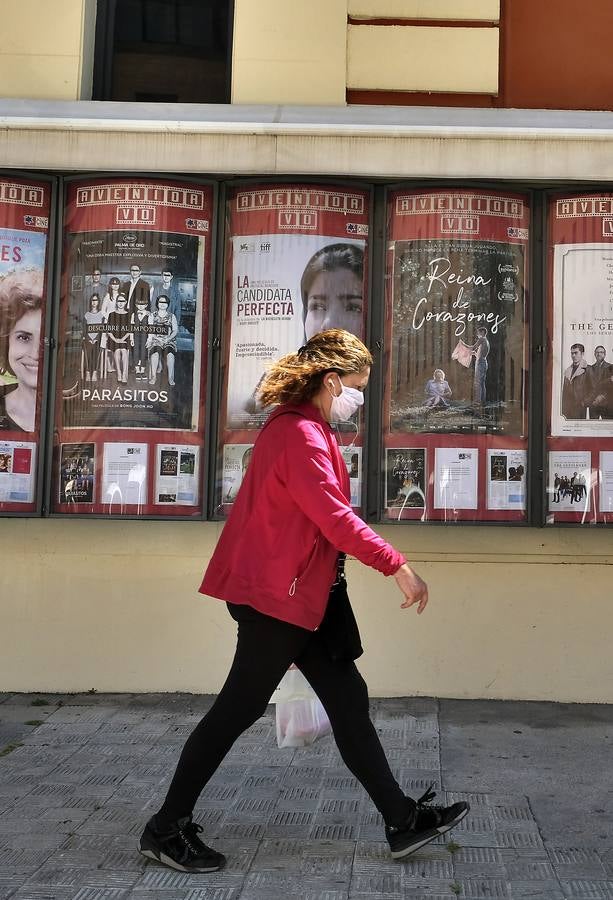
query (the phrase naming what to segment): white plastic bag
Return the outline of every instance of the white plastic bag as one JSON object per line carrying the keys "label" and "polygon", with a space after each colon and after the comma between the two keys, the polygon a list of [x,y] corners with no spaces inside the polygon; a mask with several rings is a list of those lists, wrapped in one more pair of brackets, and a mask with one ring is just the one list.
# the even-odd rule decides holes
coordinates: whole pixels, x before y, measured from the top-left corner
{"label": "white plastic bag", "polygon": [[306,746],[314,742],[317,738],[330,732],[331,727],[324,709],[308,682],[297,668],[292,666],[285,674],[272,699],[276,704],[276,730],[278,747],[282,748]]}

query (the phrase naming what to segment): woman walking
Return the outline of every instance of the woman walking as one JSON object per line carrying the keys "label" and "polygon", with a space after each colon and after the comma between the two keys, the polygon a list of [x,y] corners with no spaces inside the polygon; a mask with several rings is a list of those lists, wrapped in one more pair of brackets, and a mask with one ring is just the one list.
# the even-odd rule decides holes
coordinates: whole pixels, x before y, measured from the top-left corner
{"label": "woman walking", "polygon": [[358,338],[344,330],[330,330],[316,334],[296,353],[289,354],[274,364],[260,388],[262,404],[276,406],[258,437],[250,463],[227,522],[204,577],[200,591],[226,602],[231,615],[239,625],[237,647],[230,673],[213,706],[187,740],[163,806],[148,823],[140,841],[140,852],[182,872],[208,872],[222,868],[226,859],[199,839],[202,828],[191,820],[197,798],[237,738],[263,714],[275,687],[292,662],[303,672],[326,709],[342,759],[364,787],[384,819],[392,857],[404,857],[451,828],[468,813],[468,804],[461,802],[448,807],[431,806],[432,792],[416,801],[405,795],[393,776],[370,718],[367,687],[352,658],[340,658],[330,651],[330,628],[322,623],[337,571],[339,553],[348,553],[387,576],[393,575],[404,597],[401,606],[423,612],[429,599],[426,585],[399,553],[351,511],[349,476],[330,424],[350,419],[362,405],[372,363],[371,354]]}

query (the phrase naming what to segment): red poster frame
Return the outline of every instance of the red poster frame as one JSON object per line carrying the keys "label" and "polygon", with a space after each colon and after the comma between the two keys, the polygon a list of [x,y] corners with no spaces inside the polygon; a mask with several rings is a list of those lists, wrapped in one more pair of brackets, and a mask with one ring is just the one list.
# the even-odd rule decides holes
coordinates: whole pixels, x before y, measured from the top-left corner
{"label": "red poster frame", "polygon": [[0,500],[0,514],[31,516],[40,512],[41,481],[45,466],[43,455],[45,442],[41,427],[44,422],[44,410],[43,406],[49,341],[48,333],[49,325],[48,297],[49,291],[51,250],[53,242],[53,229],[49,227],[53,209],[54,182],[24,174],[0,173],[0,227],[8,231],[13,230],[23,233],[24,237],[11,244],[0,241],[0,270],[19,272],[24,263],[26,269],[40,267],[27,264],[29,255],[27,234],[44,236],[43,272],[40,339],[38,346],[38,365],[36,387],[36,406],[34,431],[26,431],[9,427],[0,430],[0,442],[36,444],[34,458],[29,457],[32,468],[32,502]]}
{"label": "red poster frame", "polygon": [[[524,246],[524,328],[528,330],[530,318],[530,231],[532,210],[530,193],[503,188],[453,187],[395,187],[386,193],[384,360],[383,369],[385,376],[382,409],[382,451],[381,466],[382,488],[380,521],[388,524],[393,522],[498,523],[528,524],[528,485],[531,476],[527,466],[524,509],[487,509],[487,450],[526,450],[526,461],[530,461],[528,450],[529,389],[525,384],[523,419],[526,424],[526,436],[468,433],[418,432],[393,432],[390,427],[391,400],[394,281],[394,245],[396,241],[409,240],[453,238],[459,241],[488,240]],[[477,509],[434,509],[435,452],[436,448],[478,449]],[[385,507],[387,450],[424,450],[426,463],[425,507],[405,508],[398,519],[393,507]],[[530,348],[529,340],[524,340],[523,367],[527,371]],[[402,216],[393,212],[393,205],[404,199]]]}
{"label": "red poster frame", "polygon": [[[90,515],[130,518],[203,518],[206,508],[207,467],[205,423],[210,362],[208,350],[212,303],[213,255],[216,233],[216,185],[210,181],[174,176],[133,177],[120,175],[80,177],[66,181],[64,212],[55,421],[50,508],[52,514],[81,516]],[[198,391],[195,428],[159,427],[107,427],[101,426],[65,427],[62,413],[62,369],[65,348],[63,342],[69,310],[69,235],[80,236],[93,232],[113,233],[120,231],[127,232],[146,241],[149,233],[154,241],[156,232],[204,239],[202,279],[195,289],[195,302],[200,305],[199,374],[192,387]],[[104,443],[146,444],[147,448],[146,482],[147,502],[142,504],[128,503],[119,507],[102,496]],[[178,498],[171,505],[155,502],[157,451],[159,445],[193,448],[198,460],[197,503],[182,504]],[[61,502],[60,450],[63,444],[94,445],[96,458],[92,500],[84,502]],[[157,270],[172,266],[161,253],[155,265]],[[150,290],[152,310],[154,307],[154,289]],[[105,274],[119,277],[119,273],[110,270]],[[131,255],[129,249],[124,254],[127,261]]]}

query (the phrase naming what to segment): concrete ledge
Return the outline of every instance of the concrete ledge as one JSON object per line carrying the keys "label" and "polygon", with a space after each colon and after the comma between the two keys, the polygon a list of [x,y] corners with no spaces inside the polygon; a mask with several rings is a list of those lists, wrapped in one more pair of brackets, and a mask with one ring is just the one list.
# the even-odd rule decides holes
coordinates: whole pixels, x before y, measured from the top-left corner
{"label": "concrete ledge", "polygon": [[134,171],[133,159],[138,159],[140,172],[182,172],[248,175],[332,175],[391,178],[497,178],[524,180],[604,181],[613,178],[613,112],[373,107],[299,107],[186,105],[49,102],[7,100],[0,102],[0,165],[11,168],[86,171]]}

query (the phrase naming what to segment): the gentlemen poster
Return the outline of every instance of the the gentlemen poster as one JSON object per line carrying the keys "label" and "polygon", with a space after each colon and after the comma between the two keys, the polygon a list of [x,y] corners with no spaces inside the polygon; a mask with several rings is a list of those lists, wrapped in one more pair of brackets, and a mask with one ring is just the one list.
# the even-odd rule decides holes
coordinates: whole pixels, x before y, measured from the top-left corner
{"label": "the gentlemen poster", "polygon": [[613,194],[601,194],[559,198],[552,201],[550,208],[550,224],[552,263],[552,301],[551,428],[552,436],[613,437]]}
{"label": "the gentlemen poster", "polygon": [[[27,434],[30,448],[37,445],[40,420],[45,338],[45,306],[47,243],[51,202],[51,189],[49,184],[18,177],[13,179],[0,178],[0,438],[18,441]],[[36,454],[30,449],[30,471],[19,473],[11,460],[12,472],[3,471],[3,487],[0,491],[0,510],[31,512],[34,506],[36,476],[35,467]]]}
{"label": "the gentlemen poster", "polygon": [[62,428],[137,428],[191,431],[198,430],[201,384],[203,331],[206,302],[205,259],[209,239],[210,191],[205,187],[184,182],[105,180],[70,185],[67,192],[62,308],[64,342],[61,367],[62,405]]}
{"label": "the gentlemen poster", "polygon": [[357,189],[338,188],[333,185],[258,185],[233,189],[229,201],[228,275],[226,286],[226,307],[228,332],[226,394],[226,428],[259,428],[267,413],[258,406],[257,388],[269,363],[298,348],[315,333],[330,328],[344,328],[363,338],[365,330],[366,298],[366,258],[369,212],[368,192]]}
{"label": "the gentlemen poster", "polygon": [[529,213],[522,195],[504,195],[494,192],[453,191],[436,190],[426,193],[392,192],[389,208],[389,269],[392,273],[390,300],[391,308],[390,430],[394,432],[489,432],[520,436],[526,434],[526,300],[525,293]]}

